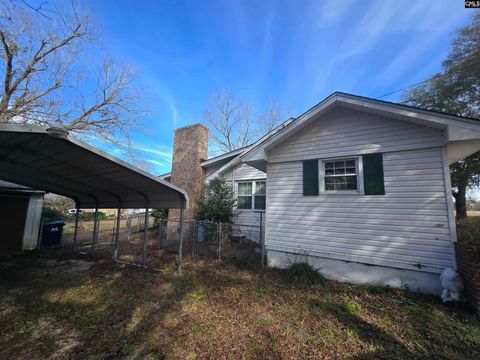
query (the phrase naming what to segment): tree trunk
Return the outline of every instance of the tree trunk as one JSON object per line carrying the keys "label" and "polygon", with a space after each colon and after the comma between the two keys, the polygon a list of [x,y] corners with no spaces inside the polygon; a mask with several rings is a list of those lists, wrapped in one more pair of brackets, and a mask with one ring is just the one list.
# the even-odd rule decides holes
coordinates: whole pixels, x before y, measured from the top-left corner
{"label": "tree trunk", "polygon": [[456,216],[457,221],[462,219],[467,218],[467,214],[466,193],[466,186],[462,185],[457,186],[458,191],[453,194],[455,198]]}

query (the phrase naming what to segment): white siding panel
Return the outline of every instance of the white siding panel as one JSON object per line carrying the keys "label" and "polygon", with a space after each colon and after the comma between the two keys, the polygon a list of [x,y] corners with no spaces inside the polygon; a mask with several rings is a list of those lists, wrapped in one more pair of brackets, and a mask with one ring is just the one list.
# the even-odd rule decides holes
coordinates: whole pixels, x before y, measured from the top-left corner
{"label": "white siding panel", "polygon": [[235,167],[224,173],[222,176],[226,181],[231,183],[233,179],[236,181],[247,180],[251,180],[264,179],[268,176],[263,172],[246,164],[242,163],[242,164]]}
{"label": "white siding panel", "polygon": [[[386,195],[382,196],[367,196],[359,194],[324,194],[317,196],[303,196],[302,161],[294,161],[275,163],[269,163],[267,183],[267,216],[266,247],[284,251],[323,254],[328,257],[343,259],[350,257],[360,259],[366,263],[390,265],[439,272],[444,268],[453,265],[453,256],[442,164],[442,147],[383,153]],[[271,159],[283,160],[295,152],[289,146],[285,146],[277,157],[276,152],[270,154]],[[318,154],[323,154],[319,148],[311,148],[311,158],[323,158]],[[436,136],[436,129],[430,135]]]}
{"label": "white siding panel", "polygon": [[265,179],[267,174],[257,169],[246,164],[242,164],[242,165],[236,168],[235,171],[235,180],[248,180],[261,179]]}
{"label": "white siding panel", "polygon": [[394,151],[443,146],[446,141],[442,130],[425,127],[393,119],[389,119],[374,115],[346,109],[338,109],[333,111],[280,144],[269,152],[269,163],[299,160],[319,157],[323,158],[364,154],[365,153]]}

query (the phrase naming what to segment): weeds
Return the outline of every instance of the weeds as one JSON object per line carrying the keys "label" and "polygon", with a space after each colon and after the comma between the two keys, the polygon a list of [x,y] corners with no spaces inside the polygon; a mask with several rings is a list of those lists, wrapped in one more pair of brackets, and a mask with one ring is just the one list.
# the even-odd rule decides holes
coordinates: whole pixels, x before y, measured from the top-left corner
{"label": "weeds", "polygon": [[282,270],[282,276],[288,283],[307,286],[318,285],[325,285],[326,281],[324,277],[309,264],[304,262],[302,263],[295,263],[291,265],[286,269]]}

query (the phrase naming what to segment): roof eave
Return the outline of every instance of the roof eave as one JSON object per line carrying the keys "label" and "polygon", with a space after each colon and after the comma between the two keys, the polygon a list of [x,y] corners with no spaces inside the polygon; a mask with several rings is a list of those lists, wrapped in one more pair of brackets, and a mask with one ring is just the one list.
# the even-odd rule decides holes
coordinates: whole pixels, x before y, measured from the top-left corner
{"label": "roof eave", "polygon": [[448,141],[466,140],[480,138],[480,121],[476,120],[457,117],[453,115],[432,112],[427,110],[411,108],[396,104],[383,102],[375,100],[342,93],[333,93],[321,102],[301,115],[291,126],[277,133],[251,149],[242,155],[243,162],[250,163],[268,162],[268,150],[274,147],[310,123],[310,120],[317,116],[327,112],[337,106],[343,106],[348,108],[365,110],[380,115],[393,117],[400,120],[409,121],[420,125],[433,127],[441,129],[447,129],[447,137]]}

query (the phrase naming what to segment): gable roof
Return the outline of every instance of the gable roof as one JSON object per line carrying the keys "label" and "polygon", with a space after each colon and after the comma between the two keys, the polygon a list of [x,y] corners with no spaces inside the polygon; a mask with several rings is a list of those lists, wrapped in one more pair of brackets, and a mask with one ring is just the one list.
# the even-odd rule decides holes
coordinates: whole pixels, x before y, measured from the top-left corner
{"label": "gable roof", "polygon": [[250,147],[252,145],[251,144],[244,147],[227,152],[210,158],[202,161],[201,163],[202,167],[205,167],[210,166],[222,161],[240,154]]}
{"label": "gable roof", "polygon": [[[221,164],[218,169],[208,175],[209,180],[219,175],[243,161],[261,170],[266,171],[264,154],[259,154],[267,148],[272,148],[310,123],[318,115],[339,106],[365,111],[380,115],[388,115],[389,117],[411,122],[421,125],[444,129],[450,125],[448,140],[452,141],[473,140],[480,138],[480,120],[475,118],[461,116],[382,100],[341,92],[334,92],[323,100],[306,111],[297,118],[291,118],[286,121],[253,143],[244,147],[210,158],[201,162],[201,166],[205,168]],[[158,177],[167,181],[171,175],[171,171]],[[460,155],[454,157],[459,160]]]}
{"label": "gable roof", "polygon": [[420,125],[433,127],[441,129],[447,129],[447,141],[458,141],[480,139],[480,120],[472,118],[457,116],[436,111],[428,110],[406,105],[369,98],[340,92],[335,92],[307,111],[297,118],[296,121],[270,137],[252,147],[242,155],[242,160],[247,163],[261,170],[265,171],[267,158],[266,151],[276,146],[311,123],[321,115],[326,113],[336,107],[342,107],[367,112],[378,115],[414,123]]}
{"label": "gable roof", "polygon": [[208,175],[207,180],[212,179],[221,174],[241,162],[241,159],[244,154],[248,152],[251,148],[256,146],[285,128],[297,119],[294,118],[289,118],[281,124],[269,132],[252,144],[240,149],[230,152],[223,155],[228,155],[234,152],[239,151],[233,158],[218,169]]}

